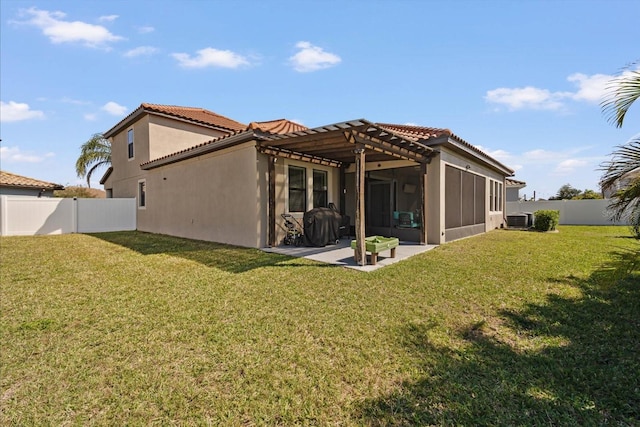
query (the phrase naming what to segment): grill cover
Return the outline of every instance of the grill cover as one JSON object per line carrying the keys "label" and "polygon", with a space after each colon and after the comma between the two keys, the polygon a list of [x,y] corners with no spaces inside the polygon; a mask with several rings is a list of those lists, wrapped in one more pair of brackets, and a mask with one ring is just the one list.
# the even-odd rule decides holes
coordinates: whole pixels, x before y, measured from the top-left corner
{"label": "grill cover", "polygon": [[330,243],[333,244],[340,239],[340,229],[343,219],[340,213],[328,208],[314,208],[304,214],[303,219],[304,235],[305,245],[323,247]]}

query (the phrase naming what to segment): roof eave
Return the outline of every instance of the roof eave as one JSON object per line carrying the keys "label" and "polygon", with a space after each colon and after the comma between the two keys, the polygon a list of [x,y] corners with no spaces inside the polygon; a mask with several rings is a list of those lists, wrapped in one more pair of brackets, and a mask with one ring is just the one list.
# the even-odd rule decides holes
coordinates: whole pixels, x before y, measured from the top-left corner
{"label": "roof eave", "polygon": [[468,155],[481,161],[486,165],[508,177],[509,176],[514,176],[515,171],[507,166],[479,150],[471,148],[470,144],[454,135],[444,136],[426,141],[426,145],[430,146],[447,144],[454,147],[459,151],[463,152]]}
{"label": "roof eave", "polygon": [[111,165],[105,172],[99,182],[103,186],[113,171],[113,167]]}

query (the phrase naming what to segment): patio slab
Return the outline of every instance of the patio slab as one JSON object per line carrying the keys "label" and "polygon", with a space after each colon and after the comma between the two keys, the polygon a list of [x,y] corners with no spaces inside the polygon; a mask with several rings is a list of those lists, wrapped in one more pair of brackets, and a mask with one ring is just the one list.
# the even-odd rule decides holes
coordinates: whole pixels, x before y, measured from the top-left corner
{"label": "patio slab", "polygon": [[351,239],[342,239],[339,244],[322,247],[299,247],[283,245],[275,247],[266,248],[262,248],[263,251],[313,260],[366,272],[374,271],[378,269],[401,261],[417,254],[422,253],[435,248],[438,245],[423,245],[413,242],[407,242],[401,241],[399,246],[396,249],[396,254],[395,258],[390,258],[390,251],[384,251],[379,254],[376,265],[369,265],[361,266],[356,263],[354,257],[354,251],[350,246]]}

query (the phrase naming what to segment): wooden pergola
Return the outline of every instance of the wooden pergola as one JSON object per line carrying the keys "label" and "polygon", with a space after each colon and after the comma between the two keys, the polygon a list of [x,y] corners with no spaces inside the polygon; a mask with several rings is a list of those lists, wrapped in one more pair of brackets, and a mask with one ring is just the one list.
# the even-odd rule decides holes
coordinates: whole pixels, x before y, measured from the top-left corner
{"label": "wooden pergola", "polygon": [[344,188],[344,171],[351,163],[355,163],[356,187],[356,212],[355,217],[356,259],[360,265],[366,265],[365,238],[365,202],[364,198],[365,180],[365,161],[380,162],[399,159],[413,161],[421,165],[420,191],[422,212],[421,243],[426,243],[426,211],[427,165],[434,153],[433,149],[422,143],[394,133],[364,119],[359,119],[286,134],[259,133],[257,140],[257,151],[270,156],[268,175],[269,183],[269,204],[268,208],[269,224],[269,245],[276,245],[275,200],[276,194],[275,161],[276,157],[292,159],[341,169],[341,188]]}

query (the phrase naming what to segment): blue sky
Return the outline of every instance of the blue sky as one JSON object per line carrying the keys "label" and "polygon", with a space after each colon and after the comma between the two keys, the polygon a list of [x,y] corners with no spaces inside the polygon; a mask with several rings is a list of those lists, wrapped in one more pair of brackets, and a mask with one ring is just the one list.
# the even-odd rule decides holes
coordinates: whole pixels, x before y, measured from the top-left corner
{"label": "blue sky", "polygon": [[[272,1],[42,1],[1,0],[0,9],[1,169],[65,185],[83,183],[74,173],[80,145],[94,133],[106,131],[143,102],[206,108],[244,123],[282,118],[291,119],[312,127],[358,118],[381,122],[448,128],[517,171],[515,177],[528,183],[522,193],[548,199],[566,182],[579,189],[597,189],[599,166],[615,148],[640,131],[640,106],[633,105],[621,130],[608,123],[599,108],[604,82],[640,57],[638,38],[639,1]],[[91,184],[97,188],[101,170]]]}

